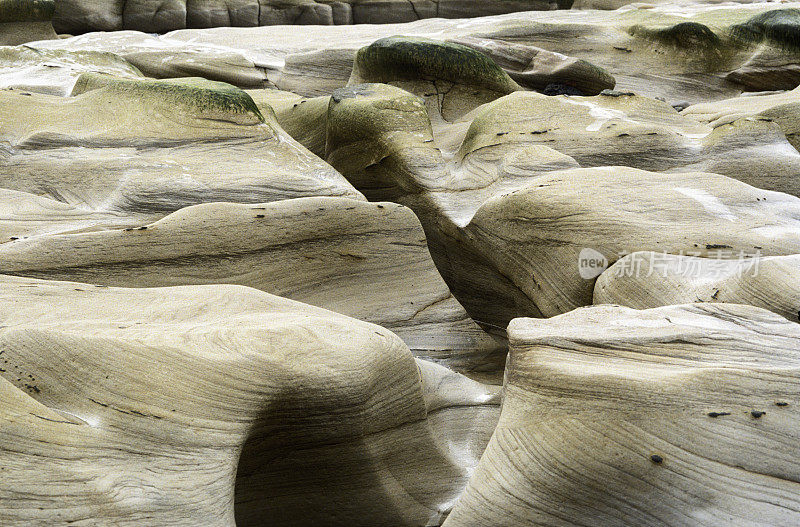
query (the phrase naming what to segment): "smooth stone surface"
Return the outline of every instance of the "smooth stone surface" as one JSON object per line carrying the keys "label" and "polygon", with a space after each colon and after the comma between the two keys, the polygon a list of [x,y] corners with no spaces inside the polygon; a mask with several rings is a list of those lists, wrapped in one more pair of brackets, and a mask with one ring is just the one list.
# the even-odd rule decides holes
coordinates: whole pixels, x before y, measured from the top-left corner
{"label": "smooth stone surface", "polygon": [[127,228],[146,224],[161,218],[164,214],[152,213],[132,213],[128,212],[95,210],[85,206],[73,205],[54,199],[25,192],[4,189],[0,189],[0,244],[29,236],[44,234],[94,231],[110,228]]}
{"label": "smooth stone surface", "polygon": [[511,78],[524,87],[541,91],[555,83],[575,88],[584,95],[596,95],[605,90],[614,89],[616,82],[614,77],[604,70],[585,60],[570,57],[533,46],[511,42],[488,41],[479,37],[464,37],[451,40],[451,42],[470,47],[487,55],[509,74]]}
{"label": "smooth stone surface", "polygon": [[[463,159],[480,150],[484,155],[495,148],[499,152],[518,151],[540,143],[575,159],[583,168],[622,165],[645,170],[682,172],[687,171],[713,172],[732,177],[756,187],[800,196],[800,155],[788,140],[781,126],[762,116],[743,116],[720,125],[706,125],[675,111],[670,105],[662,101],[619,92],[605,92],[597,97],[579,97],[567,96],[547,97],[532,93],[515,93],[486,105],[476,112],[466,133],[458,136],[459,126],[453,126],[453,138],[463,139],[456,157]],[[442,144],[444,150],[450,145]]]}
{"label": "smooth stone surface", "polygon": [[444,527],[481,527],[599,525],[611,527],[637,526],[792,526],[800,522],[800,479],[798,417],[800,361],[800,325],[756,307],[725,304],[694,304],[639,311],[617,306],[594,306],[547,320],[517,319],[508,327],[511,346],[500,421],[469,485]]}
{"label": "smooth stone surface", "polygon": [[438,366],[414,359],[400,339],[384,328],[245,287],[225,285],[143,289],[107,288],[78,283],[2,277],[0,285],[2,312],[0,334],[0,389],[4,402],[0,410],[0,521],[5,525],[97,523],[120,525],[278,525],[432,525],[447,513],[464,486],[498,418],[498,392]]}
{"label": "smooth stone surface", "polygon": [[0,47],[0,89],[8,89],[37,92],[60,96],[70,95],[78,78],[85,73],[104,73],[116,76],[133,78],[142,77],[142,73],[122,58],[108,52],[37,49],[23,46]]}
{"label": "smooth stone surface", "polygon": [[[397,36],[430,38],[444,41],[470,39],[490,57],[497,57],[497,48],[508,49],[508,42],[524,47],[526,54],[542,49],[587,62],[616,79],[616,89],[651,97],[662,96],[672,103],[683,101],[693,103],[730,98],[744,91],[794,88],[799,84],[798,51],[790,44],[800,22],[793,14],[777,17],[785,23],[784,37],[773,38],[757,32],[763,12],[800,8],[798,2],[761,2],[748,4],[710,5],[635,5],[619,11],[581,10],[538,11],[459,20],[429,19],[397,24],[343,26],[315,26],[299,31],[293,25],[252,28],[218,28],[211,30],[180,30],[158,37],[132,33],[92,34],[64,40],[37,42],[36,47],[107,50],[118,53],[151,76],[167,76],[176,74],[169,56],[180,62],[183,75],[200,75],[201,63],[209,76],[251,88],[254,76],[269,80],[274,86],[309,96],[324,95],[348,83],[356,51],[382,38]],[[196,54],[198,64],[188,63],[191,53]],[[238,57],[236,66],[228,66],[233,54]]]}
{"label": "smooth stone surface", "polygon": [[771,92],[739,97],[711,103],[701,103],[690,106],[680,113],[685,116],[703,123],[707,123],[714,129],[722,127],[743,118],[749,118],[774,122],[778,125],[790,143],[796,148],[800,146],[800,127],[797,123],[800,115],[800,87],[787,92]]}
{"label": "smooth stone surface", "polygon": [[[707,152],[710,161],[728,162],[739,175],[746,173],[760,185],[796,189],[796,179],[779,172],[781,151],[762,150],[760,159],[743,145],[700,141],[709,128],[682,116],[661,101],[621,94],[592,97],[550,97],[529,93],[515,93],[483,106],[450,124],[442,120],[423,99],[394,87],[373,84],[348,87],[333,94],[328,114],[326,159],[370,199],[391,200],[410,206],[424,225],[434,259],[451,289],[476,321],[502,329],[515,315],[553,316],[590,303],[593,281],[579,277],[578,258],[582,249],[598,250],[609,265],[628,252],[659,249],[671,253],[720,245],[753,253],[759,247],[776,254],[793,254],[800,235],[797,197],[757,189],[724,176],[707,173],[655,173],[624,167],[576,167],[628,162],[658,170],[675,169]],[[771,137],[784,143],[788,160],[800,157],[777,130]],[[761,162],[772,163],[773,171],[756,170]]]}
{"label": "smooth stone surface", "polygon": [[720,248],[727,250],[723,257],[738,258],[740,254],[787,255],[800,253],[800,199],[784,194],[761,190],[719,175],[695,173],[655,173],[620,167],[557,171],[538,178],[527,188],[492,198],[483,204],[465,230],[475,247],[536,304],[543,315],[554,316],[591,303],[596,274],[586,272],[603,270],[584,267],[586,255],[612,263],[629,253],[645,250],[676,254],[695,252],[700,256],[717,255]]}
{"label": "smooth stone surface", "polygon": [[[6,144],[0,165],[0,187],[65,202],[98,213],[162,216],[186,206],[215,201],[254,203],[317,195],[364,199],[341,175],[286,134],[270,112],[264,115],[246,93],[229,85],[197,79],[165,81],[125,79],[96,75],[83,75],[77,83],[74,97],[60,98],[37,94],[24,96],[14,91],[0,91],[0,136]],[[75,226],[68,224],[63,229],[72,230]]]}
{"label": "smooth stone surface", "polygon": [[665,255],[656,253],[638,252],[622,258],[601,275],[595,284],[594,304],[613,303],[640,309],[691,302],[719,302],[752,305],[770,310],[794,322],[800,321],[800,255],[732,259],[702,258],[686,255]]}
{"label": "smooth stone surface", "polygon": [[328,109],[330,102],[330,96],[307,98],[291,92],[272,89],[261,89],[259,90],[246,90],[256,104],[263,113],[268,112],[267,107],[271,108],[279,125],[292,137],[316,155],[321,157],[325,157]]}
{"label": "smooth stone surface", "polygon": [[487,335],[472,321],[448,289],[431,260],[422,228],[410,209],[391,203],[376,204],[341,198],[301,198],[257,205],[218,203],[187,207],[157,222],[139,228],[70,235],[38,236],[0,244],[0,273],[123,287],[149,287],[204,284],[234,284],[248,286],[378,324],[398,334],[417,356],[433,360],[458,370],[496,379],[504,364],[506,348]]}

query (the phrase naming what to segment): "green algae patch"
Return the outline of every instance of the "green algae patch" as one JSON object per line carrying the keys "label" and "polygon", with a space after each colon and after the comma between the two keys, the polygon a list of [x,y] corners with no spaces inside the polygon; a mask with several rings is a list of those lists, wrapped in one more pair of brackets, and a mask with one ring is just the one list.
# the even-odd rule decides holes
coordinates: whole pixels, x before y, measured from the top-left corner
{"label": "green algae patch", "polygon": [[354,78],[363,83],[372,83],[408,80],[446,81],[456,84],[464,84],[479,87],[503,94],[507,94],[522,89],[519,85],[489,57],[475,50],[463,45],[424,38],[396,36],[380,39],[359,50],[355,58]]}
{"label": "green algae patch", "polygon": [[630,33],[635,36],[658,42],[662,44],[684,49],[689,50],[716,48],[721,46],[722,42],[718,35],[706,25],[696,22],[683,22],[668,27],[660,28],[650,28],[638,25],[631,28]]}
{"label": "green algae patch", "polygon": [[72,97],[98,89],[103,89],[124,99],[134,99],[143,104],[150,102],[159,106],[166,106],[207,119],[233,122],[239,124],[251,124],[264,123],[265,119],[256,104],[246,92],[230,84],[193,77],[185,78],[157,80],[153,79],[130,79],[92,73],[87,73],[79,76],[72,93]]}
{"label": "green algae patch", "polygon": [[55,0],[0,0],[0,23],[19,22],[35,22],[48,21],[52,20],[55,9]]}
{"label": "green algae patch", "polygon": [[731,35],[733,39],[742,44],[758,44],[764,42],[787,49],[796,51],[800,50],[800,9],[789,8],[767,11],[759,14],[742,23],[731,27]]}
{"label": "green algae patch", "polygon": [[350,143],[361,140],[373,140],[384,134],[400,131],[418,135],[426,139],[432,137],[430,121],[423,101],[418,97],[397,87],[380,84],[361,84],[335,90],[331,97],[328,109],[327,145],[329,150],[333,146]]}

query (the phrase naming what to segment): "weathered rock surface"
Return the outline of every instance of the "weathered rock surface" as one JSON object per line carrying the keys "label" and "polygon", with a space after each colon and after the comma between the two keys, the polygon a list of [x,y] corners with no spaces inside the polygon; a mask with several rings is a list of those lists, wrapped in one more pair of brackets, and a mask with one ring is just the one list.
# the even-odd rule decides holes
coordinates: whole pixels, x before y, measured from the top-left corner
{"label": "weathered rock surface", "polygon": [[[155,219],[186,206],[213,201],[256,203],[313,195],[336,196],[364,199],[341,175],[282,131],[271,113],[262,114],[247,94],[229,85],[197,79],[165,81],[119,78],[88,74],[81,77],[74,90],[75,97],[63,98],[37,94],[25,96],[15,91],[0,91],[0,136],[5,144],[0,167],[0,187],[61,201],[94,212],[133,216],[145,214]],[[65,231],[75,227],[67,223]]]}
{"label": "weathered rock surface", "polygon": [[55,9],[55,0],[0,0],[0,46],[14,46],[36,40],[53,39],[57,37],[52,24],[52,20]]}
{"label": "weathered rock surface", "polygon": [[[457,122],[452,131],[442,130],[439,135],[452,134],[452,140],[461,140],[457,157],[465,160],[478,151],[485,157],[489,149],[505,154],[538,145],[547,146],[571,157],[584,167],[623,165],[651,171],[699,171],[723,174],[763,189],[778,191],[800,196],[800,154],[788,141],[783,127],[765,116],[738,118],[717,126],[701,124],[680,114],[665,102],[621,92],[605,92],[597,97],[548,97],[533,93],[515,93],[486,105],[475,113],[469,128],[464,133],[462,124]],[[444,150],[452,146],[443,143]]]}
{"label": "weathered rock surface", "polygon": [[54,199],[25,192],[4,189],[0,189],[0,244],[20,238],[41,234],[90,231],[106,228],[122,228],[143,225],[161,218],[163,214],[149,212],[135,213],[118,211],[96,210],[85,206],[73,205]]}
{"label": "weathered rock surface", "polygon": [[702,258],[686,255],[667,255],[655,253],[637,252],[622,258],[597,278],[594,291],[594,304],[608,303],[624,305],[638,309],[692,302],[717,302],[754,305],[777,313],[794,322],[800,321],[800,255],[732,259]]}
{"label": "weathered rock surface", "polygon": [[614,77],[604,70],[585,60],[579,59],[532,46],[512,42],[488,41],[482,38],[468,36],[451,40],[451,42],[472,48],[488,56],[509,74],[511,78],[521,85],[528,88],[543,91],[554,84],[559,84],[575,88],[584,95],[596,95],[607,89],[614,89],[616,82]]}
{"label": "weathered rock surface", "polygon": [[[702,148],[697,142],[698,124],[662,108],[663,102],[637,97],[605,95],[598,98],[568,98],[516,93],[482,107],[454,123],[431,126],[423,100],[397,88],[381,85],[358,85],[334,93],[328,114],[327,159],[370,199],[398,201],[413,209],[425,227],[434,260],[453,291],[475,320],[502,327],[517,314],[553,316],[590,303],[593,281],[581,278],[577,260],[582,249],[595,249],[611,263],[626,253],[641,250],[683,251],[721,247],[750,253],[762,249],[776,255],[794,253],[800,249],[800,200],[787,195],[765,191],[719,175],[702,173],[654,173],[623,167],[575,168],[581,166],[629,162],[661,170],[689,160]],[[779,173],[765,174],[750,170],[759,183],[772,180],[795,189],[796,180]],[[613,108],[620,105],[644,124]],[[747,170],[747,162],[741,162],[736,170]],[[608,100],[601,107],[592,99]],[[775,161],[763,152],[765,162]]]}
{"label": "weathered rock surface", "polygon": [[[176,31],[158,38],[141,35],[86,35],[62,41],[39,42],[36,46],[99,49],[119,53],[148,75],[172,75],[175,69],[166,57],[174,56],[186,74],[198,75],[197,70],[185,70],[190,53],[198,53],[198,63],[214,64],[206,68],[211,73],[224,71],[229,83],[232,76],[242,76],[242,85],[253,82],[252,75],[260,73],[277,87],[309,96],[328,94],[348,81],[357,50],[382,38],[401,35],[462,42],[466,38],[497,60],[513,46],[514,54],[534,56],[541,49],[588,62],[594,67],[579,70],[588,76],[582,82],[597,78],[596,67],[615,78],[617,89],[651,97],[662,96],[670,102],[703,102],[733,97],[746,90],[791,89],[798,85],[798,50],[790,42],[797,31],[800,3],[757,2],[753,4],[673,6],[666,4],[655,6],[640,5],[619,11],[573,10],[527,12],[464,20],[431,19],[401,24],[343,26],[317,26],[301,31],[292,26]],[[227,66],[232,53],[239,56],[237,67]],[[139,54],[138,62],[128,55],[136,50]],[[150,43],[150,49],[143,48],[143,38]],[[787,28],[783,31],[772,31],[772,27]],[[254,68],[242,69],[249,62]]]}
{"label": "weathered rock surface", "polygon": [[549,320],[517,319],[508,327],[511,345],[500,421],[468,487],[444,525],[450,527],[557,525],[649,526],[680,525],[792,526],[800,522],[800,467],[797,462],[800,434],[797,429],[800,363],[800,326],[759,308],[724,304],[696,304],[639,311],[616,306],[600,306],[578,310]]}
{"label": "weathered rock surface", "polygon": [[357,52],[349,84],[355,86],[367,83],[381,83],[397,86],[413,93],[424,94],[430,92],[439,114],[446,120],[453,120],[485,103],[521,89],[519,85],[489,57],[469,47],[459,44],[442,42],[424,38],[402,37],[390,37],[375,41]]}
{"label": "weathered rock surface", "polygon": [[494,341],[474,323],[448,289],[430,258],[423,230],[410,209],[391,203],[375,204],[340,198],[303,198],[256,205],[217,203],[184,208],[153,224],[134,229],[56,236],[37,236],[0,245],[0,273],[55,280],[67,280],[121,287],[148,287],[201,284],[234,284],[248,286],[378,324],[398,334],[416,355],[443,363],[452,368],[496,377],[505,359],[505,347]]}
{"label": "weathered rock surface", "polygon": [[284,24],[319,25],[380,24],[415,21],[424,18],[451,18],[476,17],[521,11],[554,9],[568,3],[560,0],[520,0],[487,2],[444,0],[432,2],[398,0],[342,1],[288,0],[94,0],[61,0],[57,6],[54,24],[59,31],[75,33],[129,29],[151,32],[163,32],[186,28],[206,28],[232,26],[267,26]]}
{"label": "weathered rock surface", "polygon": [[785,135],[787,139],[795,148],[800,147],[800,126],[797,121],[800,114],[800,87],[787,92],[782,92],[750,95],[708,103],[702,103],[690,106],[681,112],[681,114],[703,123],[708,123],[712,128],[716,129],[735,122],[740,119],[754,119],[774,122]]}
{"label": "weathered rock surface", "polygon": [[[800,1],[428,0],[0,0],[0,45],[0,76],[0,478],[0,525],[187,525],[400,527],[561,526],[797,526],[800,522],[797,415],[800,313]],[[511,337],[502,414],[498,384]],[[60,31],[116,30],[55,37],[51,17]]]}
{"label": "weathered rock surface", "polygon": [[263,114],[271,108],[279,125],[291,136],[317,156],[324,157],[326,145],[327,121],[328,108],[330,103],[330,96],[308,98],[290,92],[272,89],[262,89],[258,90],[246,90]]}
{"label": "weathered rock surface", "polygon": [[142,77],[142,73],[126,61],[111,53],[92,51],[77,51],[38,49],[25,46],[0,47],[0,89],[8,89],[46,93],[53,95],[64,96],[70,95],[80,75],[87,73],[96,73],[100,72],[116,76],[133,78]]}
{"label": "weathered rock surface", "polygon": [[612,263],[626,254],[642,250],[679,254],[694,251],[700,256],[715,255],[723,248],[728,258],[738,258],[740,254],[787,255],[800,253],[800,199],[783,194],[760,190],[723,176],[695,173],[677,174],[651,173],[618,167],[576,169],[553,173],[539,178],[526,188],[492,198],[483,204],[465,230],[470,240],[495,267],[531,299],[545,316],[553,316],[592,303],[593,278],[581,270],[581,252],[587,248],[595,251]]}
{"label": "weathered rock surface", "polygon": [[495,424],[499,409],[496,391],[436,365],[415,360],[399,338],[377,326],[247,288],[226,285],[144,289],[107,288],[77,283],[3,277],[0,281],[1,326],[0,331],[0,392],[4,401],[0,411],[0,521],[7,526],[73,523],[195,525],[430,525],[447,512],[460,493]]}

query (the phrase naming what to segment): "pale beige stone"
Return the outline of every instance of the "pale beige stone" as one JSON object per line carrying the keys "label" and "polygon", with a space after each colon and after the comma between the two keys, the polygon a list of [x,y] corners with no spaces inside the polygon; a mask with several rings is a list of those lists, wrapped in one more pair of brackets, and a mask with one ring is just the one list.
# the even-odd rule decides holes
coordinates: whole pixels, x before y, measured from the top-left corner
{"label": "pale beige stone", "polygon": [[5,403],[0,407],[0,520],[3,525],[61,524],[231,526],[236,525],[435,525],[460,494],[496,422],[499,408],[496,391],[435,365],[415,360],[399,338],[383,328],[248,288],[227,285],[140,289],[109,288],[77,283],[2,277],[0,284],[0,392]]}
{"label": "pale beige stone", "polygon": [[25,96],[15,91],[0,91],[0,136],[8,145],[0,162],[0,187],[58,200],[93,212],[119,214],[161,216],[190,205],[216,201],[256,203],[316,195],[364,198],[336,171],[281,130],[272,113],[262,114],[247,94],[233,86],[198,79],[159,81],[90,75],[79,78],[74,97],[64,98],[35,94]]}
{"label": "pale beige stone", "polygon": [[[424,225],[434,259],[451,288],[475,320],[503,328],[514,315],[551,316],[591,303],[592,281],[579,277],[578,257],[582,249],[598,250],[609,264],[625,254],[639,250],[660,250],[672,253],[724,245],[735,251],[755,252],[758,246],[775,255],[794,254],[800,240],[800,199],[787,195],[758,189],[727,177],[710,173],[680,172],[682,164],[707,156],[707,163],[731,167],[732,175],[766,187],[797,191],[796,178],[777,169],[799,157],[779,130],[769,137],[784,142],[786,156],[763,147],[761,158],[745,145],[702,136],[711,128],[684,117],[661,101],[621,94],[592,97],[549,97],[520,91],[480,107],[450,124],[439,117],[434,126],[429,119],[430,104],[410,93],[386,85],[360,85],[334,92],[329,110],[326,159],[370,199],[393,200],[411,207]],[[608,165],[623,163],[676,172],[662,173]],[[761,130],[742,126],[736,130]]]}
{"label": "pale beige stone", "polygon": [[390,203],[374,203],[340,198],[301,198],[257,205],[218,203],[187,207],[154,223],[133,229],[53,236],[36,236],[0,244],[0,273],[55,280],[70,280],[110,286],[147,287],[205,284],[234,284],[248,286],[378,324],[398,334],[418,357],[434,360],[457,370],[496,379],[505,359],[505,346],[491,338],[472,321],[449,290],[430,258],[423,229],[409,208]]}
{"label": "pale beige stone", "polygon": [[[594,304],[609,303],[624,305],[638,309],[691,302],[718,302],[753,305],[770,310],[796,322],[800,321],[800,255],[761,257],[757,255],[732,254],[730,259],[715,258],[713,251],[706,259],[689,255],[669,255],[656,253],[638,252],[622,258],[601,275],[594,286]],[[723,248],[718,250],[723,254],[729,250]]]}
{"label": "pale beige stone", "polygon": [[686,108],[681,114],[703,123],[707,123],[714,129],[733,123],[740,119],[754,119],[773,122],[777,124],[788,140],[796,149],[800,144],[800,128],[797,123],[800,112],[800,87],[790,91],[749,95],[710,103],[700,103]]}
{"label": "pale beige stone", "polygon": [[800,370],[800,326],[763,309],[727,304],[694,304],[641,311],[615,306],[584,308],[549,320],[517,319],[508,327],[511,346],[500,422],[465,493],[444,525],[450,527],[570,526],[574,525],[631,526],[794,526],[800,521],[800,465],[798,461],[798,374]]}
{"label": "pale beige stone", "polygon": [[67,96],[71,93],[78,78],[84,73],[90,72],[97,73],[101,72],[120,77],[142,77],[141,72],[119,56],[107,52],[36,49],[24,46],[0,47],[0,89],[7,89],[38,92],[61,96]]}
{"label": "pale beige stone", "polygon": [[[294,25],[251,28],[219,28],[212,31],[187,29],[152,38],[142,34],[85,35],[64,41],[37,42],[36,46],[109,50],[120,54],[149,75],[206,75],[251,88],[258,78],[267,79],[275,86],[309,96],[326,95],[347,83],[357,50],[382,38],[395,36],[424,37],[442,41],[470,39],[490,56],[498,56],[497,48],[505,48],[510,41],[531,53],[538,48],[588,62],[614,77],[618,89],[650,97],[661,96],[671,103],[700,102],[730,98],[744,91],[794,88],[799,82],[796,53],[791,46],[791,28],[786,42],[735,30],[765,12],[800,7],[798,2],[760,2],[720,6],[709,4],[635,4],[617,11],[587,10],[568,10],[525,12],[463,20],[427,19],[408,23],[344,26],[316,26],[298,30]],[[181,72],[176,72],[168,56],[179,62]],[[794,28],[798,22],[790,17],[787,26]],[[197,63],[188,62],[194,52]],[[128,53],[137,53],[136,61]],[[747,38],[733,37],[745,33]]]}

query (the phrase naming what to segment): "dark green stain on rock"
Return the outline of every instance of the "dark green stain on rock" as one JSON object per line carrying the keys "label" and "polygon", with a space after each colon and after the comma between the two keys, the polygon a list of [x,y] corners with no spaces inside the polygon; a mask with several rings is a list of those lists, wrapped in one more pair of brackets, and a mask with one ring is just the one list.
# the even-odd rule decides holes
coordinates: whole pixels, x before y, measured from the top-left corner
{"label": "dark green stain on rock", "polygon": [[251,97],[244,91],[230,84],[199,78],[183,78],[158,80],[152,79],[132,79],[92,73],[86,73],[79,76],[72,93],[72,97],[94,90],[104,88],[127,98],[152,98],[163,104],[185,109],[186,111],[224,120],[237,116],[249,116],[253,120],[265,122],[264,117]]}
{"label": "dark green stain on rock", "polygon": [[481,87],[502,94],[507,94],[521,89],[519,85],[489,57],[471,48],[458,44],[424,38],[395,36],[381,39],[359,50],[356,56],[355,63],[362,82],[380,82],[384,83],[400,80],[411,80],[444,81]]}
{"label": "dark green stain on rock", "polygon": [[754,16],[744,23],[735,25],[731,29],[731,36],[737,41],[744,44],[757,44],[765,41],[777,46],[796,51],[800,50],[800,9],[789,8],[769,11]]}
{"label": "dark green stain on rock", "polygon": [[632,35],[644,38],[681,49],[691,50],[715,48],[720,47],[722,43],[720,38],[707,26],[703,24],[695,22],[684,22],[669,27],[661,28],[648,28],[641,26],[633,26],[630,31]]}

